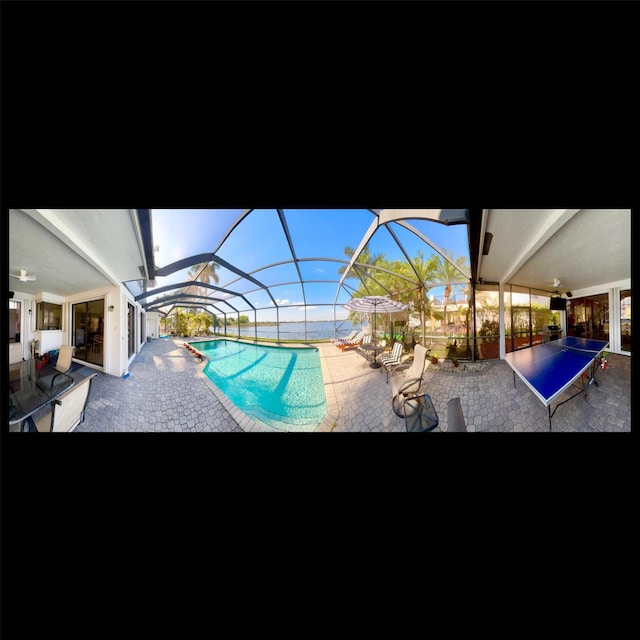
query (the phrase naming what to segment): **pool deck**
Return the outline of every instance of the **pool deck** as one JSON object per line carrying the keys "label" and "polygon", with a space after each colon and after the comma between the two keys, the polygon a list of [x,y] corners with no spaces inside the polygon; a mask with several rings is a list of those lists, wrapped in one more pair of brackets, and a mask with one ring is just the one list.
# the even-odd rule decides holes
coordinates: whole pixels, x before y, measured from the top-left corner
{"label": "pool deck", "polygon": [[[205,363],[185,348],[184,343],[199,340],[194,339],[156,339],[146,343],[129,369],[130,378],[122,379],[100,373],[93,381],[84,421],[75,431],[80,432],[251,432],[276,430],[255,422],[235,407],[203,373]],[[547,409],[519,379],[514,387],[512,371],[504,361],[492,360],[483,363],[479,371],[446,371],[430,365],[425,374],[423,388],[431,397],[441,422],[435,432],[447,430],[447,403],[450,398],[460,397],[468,432],[549,432]],[[329,412],[317,432],[405,432],[404,420],[395,415],[391,407],[391,388],[382,369],[372,369],[361,355],[354,350],[342,352],[330,343],[315,344],[320,353]],[[607,371],[598,371],[599,386],[590,388],[588,403],[578,397],[561,406],[552,419],[553,432],[629,432],[631,428],[631,357],[609,354]],[[74,374],[82,377],[85,367]]]}

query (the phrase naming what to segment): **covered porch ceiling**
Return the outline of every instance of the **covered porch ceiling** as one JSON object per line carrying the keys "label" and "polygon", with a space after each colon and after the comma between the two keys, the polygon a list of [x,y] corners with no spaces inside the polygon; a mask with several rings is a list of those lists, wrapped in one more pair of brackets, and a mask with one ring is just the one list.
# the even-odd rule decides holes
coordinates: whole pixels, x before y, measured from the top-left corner
{"label": "covered porch ceiling", "polygon": [[24,282],[9,275],[9,290],[35,296],[43,292],[63,297],[109,285],[119,285],[130,280],[154,278],[153,256],[150,247],[149,210],[133,209],[11,209],[9,213],[9,274],[19,274],[23,269],[37,280]]}
{"label": "covered porch ceiling", "polygon": [[[489,283],[508,283],[552,292],[556,290],[563,295],[577,290],[588,289],[631,278],[631,209],[485,209],[472,211],[471,224],[476,233],[469,234],[477,239],[471,250],[475,281]],[[561,283],[557,286],[553,286],[556,279]]]}
{"label": "covered porch ceiling", "polygon": [[[509,283],[564,294],[629,279],[631,274],[631,209],[468,209],[471,274],[473,282]],[[22,269],[37,277],[36,281],[22,282],[9,275],[9,289],[34,296],[42,291],[63,297],[105,286],[136,281],[140,283],[153,281],[157,274],[154,262],[150,209],[84,209],[80,210],[26,209],[9,211],[9,273],[18,273]],[[406,217],[432,217],[447,225],[459,219],[442,219],[445,211],[460,218],[462,210],[428,210],[412,211],[387,209],[376,214],[378,225],[399,221]],[[374,232],[371,226],[361,244]],[[555,278],[561,283],[554,287]]]}

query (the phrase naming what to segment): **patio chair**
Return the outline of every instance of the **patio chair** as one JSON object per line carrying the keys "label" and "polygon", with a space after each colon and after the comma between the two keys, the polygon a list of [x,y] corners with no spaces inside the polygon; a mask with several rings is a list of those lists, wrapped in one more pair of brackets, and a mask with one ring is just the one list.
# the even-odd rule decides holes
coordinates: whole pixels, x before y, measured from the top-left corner
{"label": "patio chair", "polygon": [[34,420],[38,432],[68,432],[73,431],[84,421],[86,405],[88,401],[92,380],[99,374],[93,373],[78,381],[67,391],[52,403],[51,411],[40,416]]}
{"label": "patio chair", "polygon": [[401,358],[403,350],[403,343],[398,341],[394,343],[391,353],[387,356],[382,355],[379,359],[380,364],[385,370],[388,384],[389,378],[389,373],[401,364]]}
{"label": "patio chair", "polygon": [[59,350],[59,355],[55,367],[59,372],[64,373],[68,372],[71,367],[72,363],[72,359],[74,351],[74,347],[69,345],[62,345]]}
{"label": "patio chair", "polygon": [[[366,361],[368,359],[370,351],[362,347],[365,345],[371,345],[372,337],[369,333],[363,336],[361,343],[356,345],[356,350],[361,354],[362,354]],[[363,365],[364,367],[364,362]]]}
{"label": "patio chair", "polygon": [[[62,345],[59,350],[59,354],[54,368],[60,373],[66,373],[71,369],[74,347],[69,345]],[[37,383],[39,387],[45,390],[50,389],[55,382],[58,374],[50,374],[37,379]]]}
{"label": "patio chair", "polygon": [[102,348],[104,339],[102,335],[96,333],[90,340],[87,347],[88,352],[98,351]]}
{"label": "patio chair", "polygon": [[354,339],[357,334],[357,330],[352,330],[350,334],[347,336],[343,338],[331,338],[331,342],[336,343],[336,342],[349,341]]}
{"label": "patio chair", "polygon": [[356,347],[361,344],[365,336],[365,331],[360,331],[353,339],[349,340],[342,340],[335,343],[338,348],[343,351],[346,348]]}
{"label": "patio chair", "polygon": [[406,368],[404,376],[394,376],[392,379],[391,389],[392,395],[392,406],[396,415],[403,416],[402,409],[402,405],[407,396],[418,394],[423,378],[424,372],[430,363],[426,359],[428,350],[418,343],[414,349],[414,361],[409,365],[398,365],[395,371]]}

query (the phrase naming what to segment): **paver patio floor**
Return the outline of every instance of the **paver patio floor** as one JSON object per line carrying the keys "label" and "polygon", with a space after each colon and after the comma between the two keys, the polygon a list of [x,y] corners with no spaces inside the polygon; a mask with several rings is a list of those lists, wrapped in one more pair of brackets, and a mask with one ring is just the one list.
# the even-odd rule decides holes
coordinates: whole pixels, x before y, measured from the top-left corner
{"label": "paver patio floor", "polygon": [[[93,382],[84,420],[76,432],[108,432],[121,431],[144,432],[240,432],[251,429],[227,403],[223,404],[202,372],[204,364],[184,348],[184,340],[157,339],[145,344],[130,368],[130,378],[124,379],[100,373]],[[519,379],[514,387],[512,371],[505,362],[493,360],[484,362],[480,371],[470,373],[435,370],[431,364],[424,377],[423,390],[430,394],[440,419],[439,431],[447,431],[447,403],[450,398],[460,397],[468,431],[480,432],[545,432],[549,430],[547,409]],[[391,410],[391,385],[381,369],[372,369],[357,351],[340,352],[332,343],[317,344],[323,363],[327,399],[332,419],[323,424],[319,431],[348,432],[405,432],[404,421]],[[579,396],[560,407],[551,420],[553,431],[631,431],[631,415],[630,357],[610,353],[606,371],[598,371],[599,386],[589,389],[588,402]]]}

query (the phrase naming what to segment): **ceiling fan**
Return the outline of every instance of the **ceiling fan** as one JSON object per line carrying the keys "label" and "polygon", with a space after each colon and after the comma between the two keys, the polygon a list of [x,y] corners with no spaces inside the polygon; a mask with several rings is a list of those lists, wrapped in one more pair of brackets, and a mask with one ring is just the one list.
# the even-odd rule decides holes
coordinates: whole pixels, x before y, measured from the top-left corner
{"label": "ceiling fan", "polygon": [[34,281],[36,280],[36,276],[28,276],[27,274],[27,270],[21,269],[19,275],[17,274],[10,273],[10,275],[17,278],[22,282]]}
{"label": "ceiling fan", "polygon": [[554,278],[552,286],[556,289],[560,286],[561,282],[559,279],[555,278]]}

